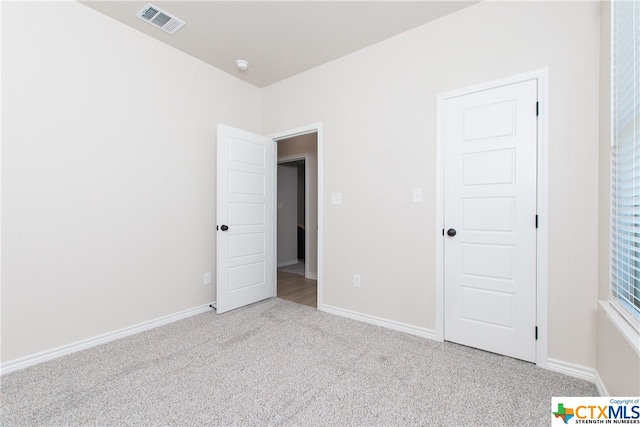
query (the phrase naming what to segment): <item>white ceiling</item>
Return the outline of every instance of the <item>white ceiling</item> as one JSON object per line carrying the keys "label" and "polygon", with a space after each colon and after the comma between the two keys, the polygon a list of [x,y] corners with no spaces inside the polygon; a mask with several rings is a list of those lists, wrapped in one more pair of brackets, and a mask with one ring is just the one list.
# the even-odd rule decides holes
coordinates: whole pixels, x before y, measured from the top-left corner
{"label": "white ceiling", "polygon": [[[171,35],[135,17],[136,13],[146,5],[147,1],[102,1],[84,0],[83,4],[199,59],[261,88],[323,64],[471,5],[478,2],[453,0],[437,1],[229,1],[150,1],[156,6],[186,22],[184,27]],[[237,59],[244,59],[250,62],[250,68],[243,73],[234,66]]]}

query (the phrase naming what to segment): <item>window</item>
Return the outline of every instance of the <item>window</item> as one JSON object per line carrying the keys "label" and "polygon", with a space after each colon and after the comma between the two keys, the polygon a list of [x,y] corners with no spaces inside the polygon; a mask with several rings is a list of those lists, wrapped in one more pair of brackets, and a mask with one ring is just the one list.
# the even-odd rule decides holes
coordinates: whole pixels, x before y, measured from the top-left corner
{"label": "window", "polygon": [[640,319],[640,1],[617,0],[612,2],[612,140],[613,147],[612,170],[612,298],[637,319]]}

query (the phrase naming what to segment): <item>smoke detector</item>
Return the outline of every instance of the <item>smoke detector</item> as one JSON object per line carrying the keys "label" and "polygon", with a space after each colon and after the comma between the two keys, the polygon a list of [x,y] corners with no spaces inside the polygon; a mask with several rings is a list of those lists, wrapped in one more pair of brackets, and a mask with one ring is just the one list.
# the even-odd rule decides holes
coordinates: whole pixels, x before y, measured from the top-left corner
{"label": "smoke detector", "polygon": [[240,59],[236,61],[236,64],[237,68],[241,71],[245,71],[247,70],[249,66],[249,62],[245,60]]}
{"label": "smoke detector", "polygon": [[174,34],[179,29],[185,25],[186,23],[156,6],[150,3],[148,3],[135,15],[140,19],[149,23],[150,24],[155,26],[170,34]]}

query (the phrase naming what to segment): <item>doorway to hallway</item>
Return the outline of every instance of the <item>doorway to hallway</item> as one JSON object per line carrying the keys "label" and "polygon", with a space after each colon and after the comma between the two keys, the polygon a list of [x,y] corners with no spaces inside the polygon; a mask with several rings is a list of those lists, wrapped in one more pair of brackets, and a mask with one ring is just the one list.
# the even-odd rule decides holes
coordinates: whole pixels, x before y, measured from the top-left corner
{"label": "doorway to hallway", "polygon": [[318,264],[317,260],[318,200],[318,180],[317,131],[277,141],[277,155],[278,161],[276,195],[277,227],[277,284],[276,295],[281,298],[317,308],[317,278]]}

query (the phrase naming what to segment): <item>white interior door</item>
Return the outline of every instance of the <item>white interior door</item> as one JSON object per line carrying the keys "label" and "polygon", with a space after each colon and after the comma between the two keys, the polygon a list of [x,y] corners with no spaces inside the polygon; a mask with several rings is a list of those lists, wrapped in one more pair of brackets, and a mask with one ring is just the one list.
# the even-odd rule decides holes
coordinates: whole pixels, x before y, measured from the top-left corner
{"label": "white interior door", "polygon": [[535,79],[447,99],[443,102],[444,184],[444,293],[445,299],[444,336],[446,340],[529,361],[535,361],[536,347],[536,215],[537,83]]}
{"label": "white interior door", "polygon": [[274,296],[275,286],[275,234],[274,187],[275,165],[274,141],[263,136],[219,124],[217,128],[217,268],[216,293],[217,305],[216,310],[218,314]]}

